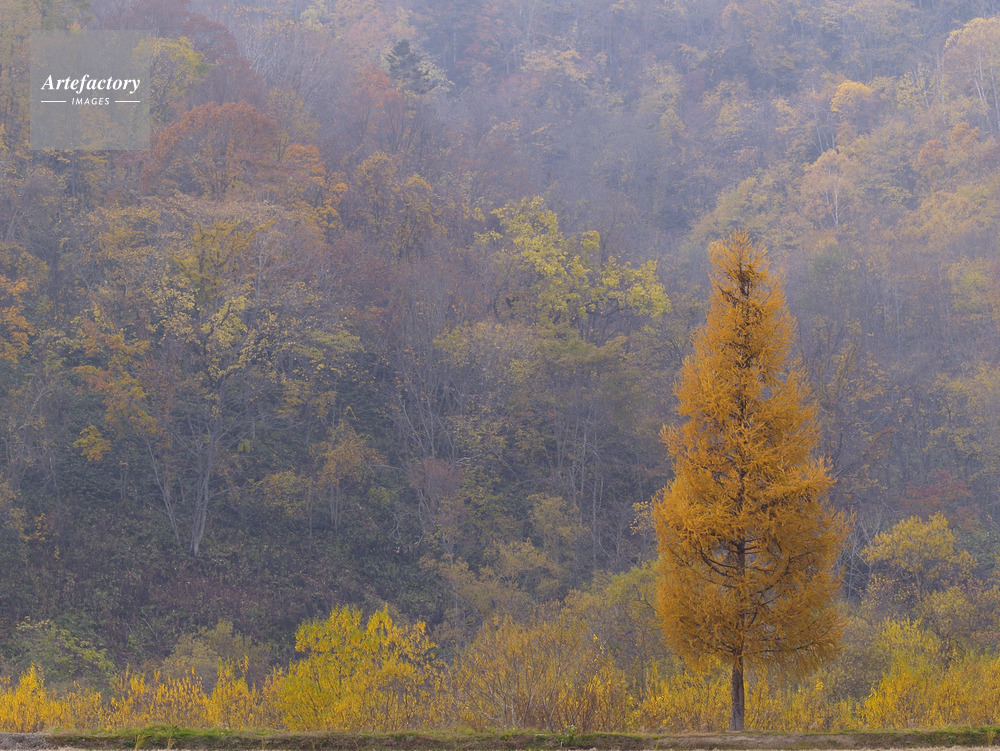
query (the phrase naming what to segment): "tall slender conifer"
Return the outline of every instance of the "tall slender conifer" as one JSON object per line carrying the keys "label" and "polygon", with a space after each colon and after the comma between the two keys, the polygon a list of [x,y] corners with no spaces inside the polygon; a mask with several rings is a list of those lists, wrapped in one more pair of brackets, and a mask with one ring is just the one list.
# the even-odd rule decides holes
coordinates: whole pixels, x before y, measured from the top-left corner
{"label": "tall slender conifer", "polygon": [[653,507],[662,567],[659,591],[660,618],[669,641],[680,655],[693,663],[713,654],[732,666],[730,730],[743,730],[745,714],[745,671],[752,666],[778,665],[803,673],[835,652],[842,630],[842,619],[834,604],[840,585],[835,563],[847,529],[843,517],[829,509],[824,500],[832,483],[826,463],[815,457],[818,435],[815,409],[809,399],[804,371],[789,355],[794,327],[778,280],[769,274],[765,248],[753,243],[745,232],[737,231],[708,249],[713,263],[711,305],[705,326],[695,336],[693,354],[685,361],[675,390],[682,422],[677,426],[660,434],[674,460],[674,478]]}

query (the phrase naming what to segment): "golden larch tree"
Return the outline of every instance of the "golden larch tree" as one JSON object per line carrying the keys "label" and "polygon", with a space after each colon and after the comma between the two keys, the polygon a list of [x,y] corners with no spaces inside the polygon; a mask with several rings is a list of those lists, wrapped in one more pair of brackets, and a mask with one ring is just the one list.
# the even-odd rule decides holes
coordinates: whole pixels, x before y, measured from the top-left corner
{"label": "golden larch tree", "polygon": [[751,242],[746,232],[737,231],[708,249],[713,265],[711,303],[707,321],[694,338],[694,353],[685,360],[676,388],[681,425],[660,432],[674,461],[674,479],[656,500],[653,512],[660,553],[659,613],[667,638],[674,650],[691,663],[713,654],[732,664],[732,705],[729,730],[743,730],[745,711],[745,670],[753,666],[781,666],[802,674],[835,652],[842,630],[842,619],[834,603],[840,586],[836,562],[847,529],[843,517],[829,509],[824,500],[832,482],[825,462],[813,457],[818,441],[815,407],[810,403],[804,372],[789,356],[794,324],[786,308],[780,282],[769,274],[765,248]]}

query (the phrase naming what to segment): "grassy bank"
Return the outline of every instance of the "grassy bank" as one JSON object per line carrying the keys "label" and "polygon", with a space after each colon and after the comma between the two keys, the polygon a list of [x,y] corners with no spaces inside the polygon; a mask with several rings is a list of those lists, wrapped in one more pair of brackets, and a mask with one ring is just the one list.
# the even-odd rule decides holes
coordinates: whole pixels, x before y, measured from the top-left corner
{"label": "grassy bank", "polygon": [[95,749],[280,749],[311,751],[365,751],[371,749],[473,751],[564,749],[638,750],[645,749],[804,749],[922,748],[966,746],[992,746],[997,736],[997,728],[960,728],[926,731],[790,734],[745,732],[733,733],[673,735],[640,734],[511,732],[507,733],[411,733],[377,734],[332,732],[295,734],[258,732],[196,731],[169,726],[156,726],[143,729],[97,733],[7,734],[0,743],[0,749],[68,748]]}

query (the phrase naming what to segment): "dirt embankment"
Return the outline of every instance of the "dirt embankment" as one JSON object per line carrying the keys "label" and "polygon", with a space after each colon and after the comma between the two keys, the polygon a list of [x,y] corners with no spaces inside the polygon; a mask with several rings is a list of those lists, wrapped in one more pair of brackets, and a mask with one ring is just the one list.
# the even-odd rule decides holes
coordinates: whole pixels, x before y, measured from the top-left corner
{"label": "dirt embankment", "polygon": [[25,733],[0,733],[0,750],[7,751],[19,751],[33,749],[44,749],[52,747],[47,737],[41,734]]}
{"label": "dirt embankment", "polygon": [[0,751],[70,750],[109,751],[116,749],[171,749],[249,751],[557,751],[564,750],[607,751],[656,751],[670,749],[736,751],[746,750],[785,751],[823,750],[850,751],[858,749],[937,749],[993,746],[997,729],[803,734],[736,733],[674,735],[572,734],[518,732],[498,734],[443,734],[397,733],[393,734],[317,733],[301,734],[202,732],[169,727],[156,727],[115,733],[0,733]]}

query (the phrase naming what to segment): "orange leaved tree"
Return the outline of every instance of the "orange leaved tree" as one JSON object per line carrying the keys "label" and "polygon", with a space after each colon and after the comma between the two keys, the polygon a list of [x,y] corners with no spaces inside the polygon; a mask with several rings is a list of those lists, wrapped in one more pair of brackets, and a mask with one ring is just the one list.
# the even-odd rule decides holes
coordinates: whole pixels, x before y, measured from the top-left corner
{"label": "orange leaved tree", "polygon": [[683,423],[660,433],[674,460],[675,478],[653,505],[661,565],[658,611],[669,643],[684,658],[691,661],[714,655],[732,665],[730,730],[743,730],[745,711],[745,668],[777,664],[804,672],[835,651],[841,631],[841,617],[833,604],[840,583],[835,564],[845,533],[845,520],[826,506],[823,499],[832,483],[825,463],[812,457],[818,440],[814,407],[809,403],[804,373],[789,357],[793,325],[778,281],[769,274],[765,249],[752,243],[745,232],[737,231],[708,249],[713,263],[711,305],[706,323],[694,338],[694,353],[686,359],[675,390]]}

